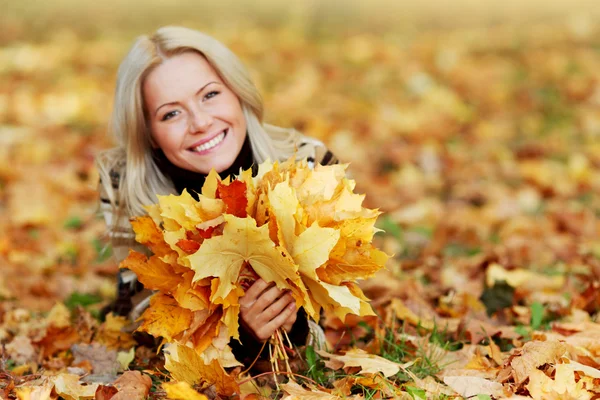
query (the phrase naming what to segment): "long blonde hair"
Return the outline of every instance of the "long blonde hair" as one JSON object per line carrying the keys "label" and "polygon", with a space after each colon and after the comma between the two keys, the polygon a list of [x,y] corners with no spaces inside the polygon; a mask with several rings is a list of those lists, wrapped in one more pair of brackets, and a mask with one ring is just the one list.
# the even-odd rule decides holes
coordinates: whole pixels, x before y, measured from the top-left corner
{"label": "long blonde hair", "polygon": [[[172,182],[159,170],[152,157],[152,142],[149,126],[145,117],[142,90],[144,80],[149,73],[168,58],[189,51],[196,51],[203,56],[240,100],[246,123],[255,162],[260,163],[267,159],[284,160],[294,155],[298,158],[306,157],[301,146],[297,148],[293,138],[299,136],[292,130],[263,124],[263,101],[248,72],[238,57],[219,41],[203,33],[183,27],[162,27],[151,37],[139,36],[119,67],[110,130],[117,143],[117,147],[100,153],[96,160],[102,184],[116,213],[113,223],[117,224],[118,216],[145,214],[143,206],[157,202],[157,194],[175,193]],[[114,171],[119,173],[118,189],[114,189]]]}

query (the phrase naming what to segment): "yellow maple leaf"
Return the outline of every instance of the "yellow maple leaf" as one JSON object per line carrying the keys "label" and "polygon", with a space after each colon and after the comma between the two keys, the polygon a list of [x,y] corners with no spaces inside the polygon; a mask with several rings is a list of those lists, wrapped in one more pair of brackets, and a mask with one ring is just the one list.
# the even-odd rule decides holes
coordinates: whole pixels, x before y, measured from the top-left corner
{"label": "yellow maple leaf", "polygon": [[213,168],[209,173],[206,178],[202,188],[202,196],[211,199],[215,199],[218,182],[221,182],[221,179],[218,173]]}
{"label": "yellow maple leaf", "polygon": [[[192,230],[196,224],[202,222],[202,219],[196,207],[196,200],[184,189],[180,196],[172,195],[173,194],[164,196],[157,195],[161,212],[161,217],[165,220],[170,219],[187,230]],[[168,230],[176,230],[175,225],[169,225]]]}
{"label": "yellow maple leaf", "polygon": [[293,252],[296,224],[294,216],[297,210],[299,203],[293,188],[290,187],[288,182],[281,182],[269,191],[267,195],[270,207],[269,208],[271,216],[275,216],[278,228],[278,237],[280,245],[285,246],[289,252]]}
{"label": "yellow maple leaf", "polygon": [[207,364],[205,364],[199,354],[193,349],[186,346],[175,344],[170,344],[165,350],[165,367],[177,381],[185,382],[192,386],[200,383],[207,382],[214,385],[217,392],[222,395],[229,396],[239,391],[239,387],[234,378],[226,373],[226,372],[216,359]]}
{"label": "yellow maple leaf", "polygon": [[80,376],[73,374],[61,373],[53,379],[54,383],[54,389],[58,395],[68,400],[89,399],[94,399],[96,390],[99,385],[98,383],[84,385],[80,380]]}
{"label": "yellow maple leaf", "polygon": [[104,345],[110,349],[128,349],[133,347],[136,343],[131,334],[123,330],[123,328],[131,323],[130,320],[125,317],[108,313],[105,322],[100,327],[94,338],[94,341]]}
{"label": "yellow maple leaf", "polygon": [[310,204],[320,200],[325,201],[330,200],[333,196],[344,175],[348,164],[338,164],[326,166],[317,165],[297,189],[299,198],[302,203]]}
{"label": "yellow maple leaf", "polygon": [[[251,218],[239,218],[225,213],[226,224],[222,235],[205,240],[197,252],[189,256],[191,267],[195,272],[194,281],[209,277],[216,277],[220,278],[218,288],[211,294],[211,301],[218,299],[225,299],[234,288],[244,262],[248,262],[260,277],[267,282],[274,282],[281,289],[291,289],[298,306],[302,305],[304,295],[297,287],[304,287],[297,273],[297,266],[288,254],[275,246],[269,237],[268,226],[257,227],[256,222]],[[288,282],[292,282],[298,286],[293,286]]]}
{"label": "yellow maple leaf", "polygon": [[314,280],[318,280],[317,276],[316,269],[327,262],[330,253],[338,241],[340,236],[340,232],[334,229],[321,227],[315,222],[297,237],[292,237],[293,247],[291,251],[291,256],[298,265],[299,272]]}
{"label": "yellow maple leaf", "polygon": [[194,275],[194,272],[190,270],[182,275],[180,282],[175,290],[172,294],[176,301],[184,308],[194,311],[208,309],[210,305],[210,285],[200,285],[199,282],[192,284],[192,280]]}
{"label": "yellow maple leaf", "polygon": [[174,298],[160,293],[155,293],[150,301],[150,307],[142,314],[143,324],[137,329],[146,332],[156,337],[160,336],[170,342],[188,328],[192,320],[192,312],[180,306]]}
{"label": "yellow maple leaf", "polygon": [[567,364],[559,364],[555,366],[555,374],[554,379],[549,378],[548,376],[538,369],[531,370],[528,383],[526,386],[531,396],[538,399],[559,400],[588,400],[594,397],[594,393],[587,391],[583,379],[575,381],[575,375],[572,367]]}
{"label": "yellow maple leaf", "polygon": [[195,390],[186,382],[163,382],[162,386],[168,398],[174,400],[209,400],[205,395],[199,393]]}

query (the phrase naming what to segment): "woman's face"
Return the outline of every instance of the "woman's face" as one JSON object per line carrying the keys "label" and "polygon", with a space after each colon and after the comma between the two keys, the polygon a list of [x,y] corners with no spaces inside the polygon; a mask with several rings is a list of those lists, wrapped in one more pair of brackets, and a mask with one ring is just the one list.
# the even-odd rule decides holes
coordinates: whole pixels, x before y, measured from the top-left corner
{"label": "woman's face", "polygon": [[223,82],[216,72],[204,57],[194,52],[187,52],[169,58],[149,73],[143,84],[143,95],[150,123],[151,134],[155,142],[173,164],[187,170],[207,174],[213,168],[219,173],[233,164],[243,145],[246,135],[246,123],[239,99]]}

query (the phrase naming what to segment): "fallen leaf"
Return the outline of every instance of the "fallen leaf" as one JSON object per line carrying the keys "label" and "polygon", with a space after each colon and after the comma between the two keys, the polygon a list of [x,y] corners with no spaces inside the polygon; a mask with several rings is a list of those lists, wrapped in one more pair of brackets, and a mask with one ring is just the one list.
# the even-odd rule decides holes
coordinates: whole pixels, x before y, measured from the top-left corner
{"label": "fallen leaf", "polygon": [[510,361],[510,364],[513,369],[516,383],[520,384],[538,367],[544,364],[555,364],[566,352],[566,345],[557,341],[532,341],[527,343],[519,350],[519,354]]}
{"label": "fallen leaf", "polygon": [[186,382],[163,382],[162,387],[166,393],[168,398],[174,400],[209,400],[205,395],[199,393],[195,390]]}
{"label": "fallen leaf", "polygon": [[337,355],[328,353],[322,350],[316,350],[317,353],[323,357],[340,363],[344,367],[360,367],[361,369],[360,374],[373,374],[381,372],[384,376],[388,377],[394,375],[399,372],[401,368],[406,368],[413,363],[412,362],[408,364],[399,364],[388,360],[376,355],[371,354],[359,349],[352,349],[347,351],[344,355]]}
{"label": "fallen leaf", "polygon": [[499,397],[503,395],[503,384],[479,377],[473,376],[444,376],[443,382],[463,397],[468,398],[481,394],[485,394],[490,396]]}
{"label": "fallen leaf", "polygon": [[126,371],[120,377],[115,380],[113,384],[119,391],[110,399],[113,400],[144,400],[148,395],[152,386],[152,379],[147,375],[145,375],[138,371]]}
{"label": "fallen leaf", "polygon": [[176,344],[170,344],[165,350],[165,367],[177,381],[184,382],[190,385],[194,385],[203,382],[207,382],[214,385],[218,393],[227,396],[231,395],[239,391],[239,387],[234,378],[227,374],[216,359],[211,361],[208,365],[204,363],[202,359],[194,349],[184,346]]}
{"label": "fallen leaf", "polygon": [[97,390],[98,384],[83,385],[80,381],[80,377],[77,375],[62,373],[55,377],[53,380],[56,393],[67,400],[93,399]]}

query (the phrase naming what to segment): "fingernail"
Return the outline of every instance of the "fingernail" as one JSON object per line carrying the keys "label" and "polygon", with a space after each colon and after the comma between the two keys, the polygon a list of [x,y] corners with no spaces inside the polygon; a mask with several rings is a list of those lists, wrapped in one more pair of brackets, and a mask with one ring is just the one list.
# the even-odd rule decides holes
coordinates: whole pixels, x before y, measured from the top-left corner
{"label": "fingernail", "polygon": [[293,302],[289,304],[288,307],[290,310],[294,310],[295,308],[295,302]]}

